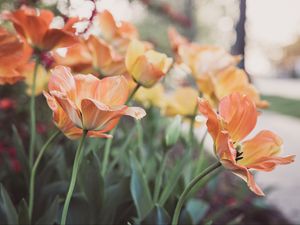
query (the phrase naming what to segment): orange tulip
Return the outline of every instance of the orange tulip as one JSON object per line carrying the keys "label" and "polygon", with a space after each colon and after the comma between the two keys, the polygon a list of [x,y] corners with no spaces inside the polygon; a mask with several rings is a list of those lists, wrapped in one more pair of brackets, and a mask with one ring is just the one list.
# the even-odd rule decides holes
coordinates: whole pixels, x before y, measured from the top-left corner
{"label": "orange tulip", "polygon": [[125,61],[126,67],[128,72],[133,78],[137,83],[147,88],[152,86],[161,78],[167,73],[172,64],[172,58],[167,57],[167,55],[157,52],[153,50],[148,50],[144,43],[137,40],[133,40],[130,44],[127,51]]}
{"label": "orange tulip", "polygon": [[145,116],[145,111],[138,107],[129,107],[124,105],[128,97],[128,85],[126,79],[122,76],[107,77],[101,80],[92,75],[72,75],[69,68],[59,66],[52,70],[48,86],[49,92],[50,93],[44,92],[46,98],[49,106],[53,111],[53,118],[56,126],[64,132],[67,137],[74,139],[79,138],[84,130],[88,130],[88,136],[95,137],[110,137],[106,133],[115,127],[121,117],[127,115],[139,119]]}
{"label": "orange tulip", "polygon": [[51,29],[50,25],[54,16],[52,12],[48,10],[43,10],[26,7],[27,6],[22,6],[21,8],[13,12],[7,12],[3,14],[3,18],[10,20],[13,24],[18,34],[26,40],[29,45],[42,51],[49,51],[58,48],[63,47],[67,47],[77,42],[73,34],[69,31],[71,26],[67,25],[66,29]]}
{"label": "orange tulip", "polygon": [[104,41],[92,35],[91,35],[86,42],[88,48],[92,57],[92,63],[95,70],[102,76],[112,76],[121,74],[125,72],[126,70],[124,61],[124,57],[120,55],[109,45]]}
{"label": "orange tulip", "polygon": [[215,76],[213,77],[214,93],[217,99],[219,100],[226,96],[230,95],[231,93],[238,92],[242,94],[244,94],[251,98],[255,103],[257,107],[262,108],[266,108],[270,104],[266,101],[261,100],[258,92],[255,87],[251,84],[249,82],[248,77],[245,72],[245,71],[236,67],[230,67],[225,70],[222,71]]}
{"label": "orange tulip", "polygon": [[54,52],[53,55],[54,61],[55,61],[57,65],[61,65],[69,67],[75,72],[83,72],[88,71],[91,69],[92,65],[92,57],[87,47],[85,42],[83,40],[79,40],[79,42],[67,48],[65,54],[63,54],[63,55],[58,52]]}
{"label": "orange tulip", "polygon": [[99,13],[98,15],[98,19],[101,31],[103,38],[115,48],[119,51],[119,53],[124,54],[131,40],[134,39],[138,38],[138,32],[134,25],[128,22],[122,21],[121,21],[117,23],[112,15],[109,11],[105,10],[104,11]]}
{"label": "orange tulip", "polygon": [[247,182],[250,189],[258,195],[264,195],[262,191],[255,182],[253,176],[249,170],[272,171],[277,165],[284,164],[288,164],[294,161],[295,156],[279,157],[278,155],[281,150],[282,141],[277,135],[270,131],[264,130],[260,132],[253,138],[247,141],[243,141],[246,136],[252,131],[256,124],[257,118],[257,113],[255,104],[248,96],[237,93],[234,93],[220,100],[219,109],[219,114],[216,114],[206,99],[199,99],[199,110],[207,119],[207,128],[213,139],[215,144],[215,153],[224,167],[230,170]]}
{"label": "orange tulip", "polygon": [[178,33],[176,29],[174,27],[170,27],[169,29],[168,27],[168,35],[171,47],[173,51],[173,52],[177,54],[178,52],[179,47],[186,44],[190,44],[189,43],[188,39]]}
{"label": "orange tulip", "polygon": [[26,77],[22,74],[21,67],[29,60],[32,51],[30,47],[24,43],[22,43],[15,35],[8,33],[5,29],[0,28],[0,85],[7,84],[13,84],[19,81],[24,79]]}

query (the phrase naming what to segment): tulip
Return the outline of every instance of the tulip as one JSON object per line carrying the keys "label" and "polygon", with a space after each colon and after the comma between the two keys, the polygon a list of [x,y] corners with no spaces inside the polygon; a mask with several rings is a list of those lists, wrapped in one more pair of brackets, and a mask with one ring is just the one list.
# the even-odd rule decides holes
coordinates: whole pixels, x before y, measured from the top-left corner
{"label": "tulip", "polygon": [[127,51],[125,61],[126,67],[128,72],[138,84],[147,88],[151,87],[161,79],[168,71],[172,64],[173,60],[166,55],[152,50],[148,50],[144,43],[137,40],[133,40],[130,44]]}
{"label": "tulip", "polygon": [[65,66],[70,67],[73,72],[77,72],[80,73],[84,72],[89,71],[92,66],[92,56],[86,44],[83,40],[79,40],[79,42],[65,49],[66,52],[62,52],[56,51],[53,54],[54,61],[55,61],[57,65],[61,65]]}
{"label": "tulip", "polygon": [[247,182],[249,188],[258,195],[264,195],[263,191],[260,188],[255,182],[250,170],[271,171],[278,165],[283,164],[288,164],[294,161],[294,156],[282,157],[278,156],[281,150],[282,140],[277,135],[270,131],[264,130],[258,133],[254,138],[244,141],[244,138],[255,128],[258,112],[257,114],[255,103],[248,96],[237,93],[235,93],[223,98],[220,102],[218,112],[220,113],[216,114],[208,101],[204,99],[199,99],[199,110],[207,119],[207,128],[215,143],[215,153],[224,167],[230,170],[235,174]]}
{"label": "tulip", "polygon": [[162,108],[165,103],[164,96],[164,88],[162,84],[161,83],[157,83],[157,84],[150,88],[146,88],[142,87],[137,91],[134,97],[135,100],[140,103],[144,106],[148,108],[151,106],[155,106],[161,108]]}
{"label": "tulip", "polygon": [[175,90],[171,95],[166,97],[166,102],[164,108],[164,114],[168,116],[183,115],[181,116],[190,117],[194,117],[195,113],[195,109],[197,105],[198,92],[194,88],[188,87],[180,87]]}
{"label": "tulip", "polygon": [[[35,91],[35,96],[37,96],[41,94],[47,87],[49,76],[47,71],[43,66],[39,64],[37,70],[37,75]],[[32,87],[33,77],[34,73],[33,73],[35,65],[35,63],[28,63],[22,67],[22,73],[25,77],[25,82],[27,86],[26,92],[28,95],[32,95]]]}
{"label": "tulip", "polygon": [[104,41],[95,37],[95,36],[91,35],[86,42],[88,48],[92,57],[92,64],[95,70],[102,76],[112,76],[124,73],[126,70],[124,62],[124,57],[123,57],[116,52],[113,48]]}
{"label": "tulip", "polygon": [[0,29],[0,85],[7,84],[13,84],[21,80],[25,79],[25,77],[22,73],[21,67],[26,64],[29,59],[31,55],[31,50],[29,46],[22,42],[14,35],[1,28]]}
{"label": "tulip", "polygon": [[32,8],[26,6],[22,6],[21,8],[13,12],[5,12],[3,15],[4,19],[10,20],[13,24],[17,32],[21,37],[25,39],[28,44],[32,47],[37,49],[41,51],[48,51],[52,50],[56,48],[67,47],[72,45],[77,42],[73,34],[74,33],[69,32],[71,27],[67,23],[66,29],[53,29],[49,27],[52,21],[54,16],[52,12],[48,10],[43,10]]}
{"label": "tulip", "polygon": [[230,67],[218,73],[213,79],[214,91],[216,98],[219,100],[226,96],[230,95],[231,93],[238,92],[242,94],[244,94],[251,98],[255,103],[257,107],[261,108],[265,108],[269,106],[268,102],[260,99],[259,93],[253,85],[249,83],[248,77],[245,72],[245,71],[236,67]]}
{"label": "tulip", "polygon": [[105,41],[112,45],[121,55],[125,54],[129,44],[132,39],[137,39],[139,35],[137,30],[135,26],[129,22],[123,21],[116,22],[113,16],[109,11],[105,10],[104,11],[99,13],[98,15],[98,19],[101,31],[101,33]]}
{"label": "tulip", "polygon": [[49,106],[53,112],[53,120],[57,127],[68,137],[72,139],[80,138],[84,130],[88,131],[88,136],[95,137],[110,137],[106,133],[114,128],[123,115],[127,115],[139,119],[145,116],[145,111],[138,107],[129,107],[124,104],[127,100],[129,94],[127,80],[122,76],[107,77],[101,80],[92,75],[72,75],[69,68],[59,66],[51,71],[51,75],[48,86],[49,92],[43,92],[46,98]]}

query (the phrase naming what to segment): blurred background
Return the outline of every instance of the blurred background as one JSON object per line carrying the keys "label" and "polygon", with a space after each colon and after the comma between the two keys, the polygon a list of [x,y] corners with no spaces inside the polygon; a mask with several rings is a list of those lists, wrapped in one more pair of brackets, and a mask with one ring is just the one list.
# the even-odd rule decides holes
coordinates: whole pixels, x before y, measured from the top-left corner
{"label": "blurred background", "polygon": [[[167,30],[168,26],[175,26],[178,31],[193,41],[205,44],[211,44],[221,46],[234,54],[240,54],[245,57],[240,66],[245,68],[251,81],[260,90],[262,97],[270,102],[270,108],[264,111],[259,120],[257,130],[266,129],[272,130],[283,138],[285,154],[297,154],[300,150],[300,70],[300,0],[294,0],[180,0],[99,0],[95,1],[85,0],[43,0],[42,3],[50,7],[54,5],[64,14],[89,18],[93,9],[93,2],[95,2],[98,10],[109,9],[116,19],[131,21],[137,26],[143,39],[150,41],[155,44],[156,48],[171,55],[171,51],[168,41]],[[268,202],[280,210],[290,220],[296,224],[300,224],[300,196],[297,192],[300,188],[300,164],[296,157],[296,163],[278,168],[272,173],[257,173],[258,184],[269,190],[266,198]],[[25,3],[25,1],[0,0],[1,9],[9,9],[13,7],[13,2]],[[70,11],[68,5],[72,6]]]}
{"label": "blurred background", "polygon": [[[180,32],[191,40],[199,43],[219,45],[236,54],[244,55],[244,60],[240,66],[245,68],[251,80],[261,92],[264,99],[270,101],[270,108],[263,113],[258,122],[258,126],[254,133],[262,129],[270,129],[277,133],[283,138],[285,154],[297,154],[300,149],[300,61],[300,0],[294,0],[209,0],[135,0],[131,1],[125,0],[102,0],[98,2],[99,10],[106,8],[110,10],[116,18],[130,21],[137,25],[143,39],[153,42],[158,49],[171,54],[167,34],[167,28],[174,25]],[[296,193],[300,188],[300,164],[296,158],[296,163],[283,167],[279,167],[271,173],[257,173],[257,181],[262,187],[269,190],[266,198],[268,202],[280,210],[290,220],[295,224],[300,224],[300,195]]]}

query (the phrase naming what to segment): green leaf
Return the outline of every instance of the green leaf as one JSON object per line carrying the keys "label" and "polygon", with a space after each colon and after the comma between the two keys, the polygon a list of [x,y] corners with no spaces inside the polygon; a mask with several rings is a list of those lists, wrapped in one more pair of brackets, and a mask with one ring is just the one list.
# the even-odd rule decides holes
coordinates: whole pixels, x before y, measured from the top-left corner
{"label": "green leaf", "polygon": [[132,174],[130,188],[132,196],[133,199],[137,210],[139,219],[143,219],[149,212],[152,208],[153,207],[153,203],[151,197],[149,188],[144,174],[141,167],[136,158],[134,154],[130,153],[131,168]]}
{"label": "green leaf", "polygon": [[12,139],[15,144],[17,157],[21,164],[26,178],[28,181],[29,177],[29,168],[28,159],[25,153],[25,151],[23,143],[21,138],[18,132],[16,127],[14,125],[12,126],[13,134]]}
{"label": "green leaf", "polygon": [[181,128],[181,118],[180,116],[176,116],[173,120],[168,126],[166,129],[165,142],[167,146],[171,146],[175,144],[180,136]]}
{"label": "green leaf", "polygon": [[29,224],[29,216],[28,207],[27,203],[25,199],[22,199],[18,207],[19,216],[18,214],[19,225],[24,225],[22,224],[26,225]]}
{"label": "green leaf", "polygon": [[191,216],[189,212],[185,209],[183,209],[180,214],[179,223],[177,224],[182,225],[192,225],[193,223],[192,217]]}
{"label": "green leaf", "polygon": [[101,212],[99,216],[99,223],[105,225],[115,225],[114,220],[116,216],[116,212],[119,207],[125,202],[127,202],[131,200],[130,195],[130,179],[128,178],[122,178],[118,183],[108,186],[105,190],[103,206],[101,210]]}
{"label": "green leaf", "polygon": [[190,199],[187,204],[186,209],[189,213],[190,214],[193,221],[193,224],[199,224],[199,223],[203,218],[209,209],[209,204],[202,200],[198,199]]}
{"label": "green leaf", "polygon": [[17,212],[7,192],[3,186],[4,185],[0,184],[0,223],[3,224],[11,224],[13,225],[18,224],[18,217]]}
{"label": "green leaf", "polygon": [[[67,218],[67,224],[71,224],[74,225],[78,224],[79,225],[86,224],[90,224],[91,221],[90,212],[88,209],[89,206],[87,201],[82,195],[78,194],[74,194],[72,197],[69,208]],[[63,206],[61,203],[61,207],[60,209],[62,213],[62,211]]]}
{"label": "green leaf", "polygon": [[85,159],[82,164],[81,167],[79,177],[79,182],[89,203],[91,212],[93,216],[92,216],[95,220],[101,208],[103,202],[104,190],[104,182],[100,172],[100,167],[97,160],[94,152],[92,151]]}
{"label": "green leaf", "polygon": [[172,193],[175,188],[178,181],[182,173],[183,169],[186,164],[189,157],[189,156],[190,155],[186,154],[183,159],[182,159],[178,162],[177,162],[175,167],[169,175],[168,178],[167,182],[161,195],[159,199],[159,203],[160,205],[164,205]]}
{"label": "green leaf", "polygon": [[45,212],[41,218],[39,218],[36,224],[52,224],[59,223],[59,208],[61,200],[60,200],[59,196],[56,196],[54,200],[49,207],[49,208],[46,209]]}
{"label": "green leaf", "polygon": [[150,212],[141,222],[140,224],[143,225],[154,225],[152,224],[159,225],[167,225],[171,223],[171,219],[167,211],[163,208],[157,205],[150,211]]}

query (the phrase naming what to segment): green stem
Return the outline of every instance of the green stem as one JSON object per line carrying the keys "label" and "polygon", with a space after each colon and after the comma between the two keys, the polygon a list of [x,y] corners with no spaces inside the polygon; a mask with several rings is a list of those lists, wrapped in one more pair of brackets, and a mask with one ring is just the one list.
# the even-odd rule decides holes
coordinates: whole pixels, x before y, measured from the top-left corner
{"label": "green stem", "polygon": [[133,98],[135,94],[141,86],[138,82],[137,84],[133,90],[128,98],[128,99],[125,104],[127,105],[132,99]]}
{"label": "green stem", "polygon": [[198,105],[196,104],[193,114],[191,118],[191,121],[189,133],[190,149],[192,149],[194,145],[194,132],[195,124],[195,120],[197,113]]}
{"label": "green stem", "polygon": [[[118,123],[114,129],[110,131],[110,135],[112,135],[112,138],[107,139],[106,143],[105,144],[103,160],[102,165],[101,173],[103,177],[106,173],[108,165],[108,161],[110,153],[110,151],[114,135],[116,131],[118,125]],[[137,91],[141,86],[140,84],[137,84],[133,91],[131,93],[128,99],[125,104],[127,105],[132,99]]]}
{"label": "green stem", "polygon": [[32,217],[33,208],[34,200],[34,193],[35,177],[38,166],[44,153],[53,140],[60,134],[60,131],[58,131],[53,134],[52,135],[43,146],[39,153],[35,162],[32,168],[30,177],[29,196],[29,205],[28,209],[29,215],[29,220],[31,223]]}
{"label": "green stem", "polygon": [[36,137],[36,124],[35,105],[35,99],[36,85],[36,81],[38,68],[40,61],[41,60],[37,57],[35,61],[35,65],[33,75],[32,85],[30,103],[30,138],[29,157],[29,165],[31,169],[33,165],[33,163],[34,153]]}
{"label": "green stem", "polygon": [[61,221],[60,225],[65,225],[66,223],[67,216],[70,203],[72,197],[76,182],[80,164],[82,160],[84,154],[83,153],[83,147],[84,141],[86,137],[88,132],[87,130],[83,130],[83,134],[81,138],[80,143],[76,151],[76,153],[73,166],[71,179],[69,187],[66,198],[63,209]]}
{"label": "green stem", "polygon": [[201,173],[191,181],[182,193],[176,206],[173,217],[172,221],[172,225],[177,225],[178,223],[179,218],[181,210],[182,207],[191,190],[197,185],[199,181],[213,171],[218,168],[222,165],[220,162],[216,162],[209,167],[207,168]]}

